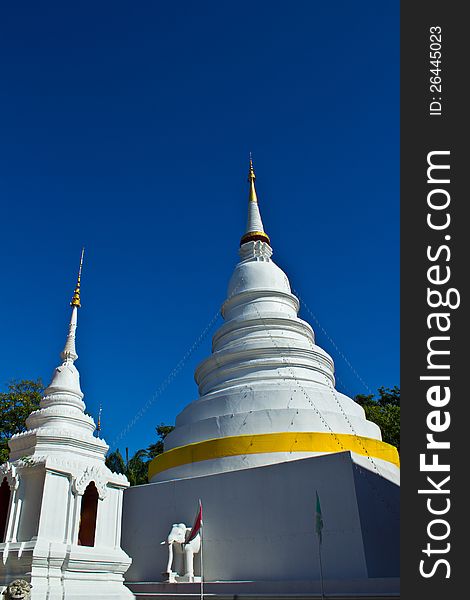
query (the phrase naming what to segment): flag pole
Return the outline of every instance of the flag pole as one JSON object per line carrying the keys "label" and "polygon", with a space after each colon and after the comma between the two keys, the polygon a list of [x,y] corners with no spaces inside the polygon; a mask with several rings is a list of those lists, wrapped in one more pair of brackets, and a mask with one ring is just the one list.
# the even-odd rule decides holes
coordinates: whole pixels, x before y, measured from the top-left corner
{"label": "flag pole", "polygon": [[323,520],[321,508],[320,499],[317,490],[316,493],[316,507],[315,526],[315,530],[318,536],[319,559],[320,573],[321,599],[324,600],[324,588],[323,574],[322,557],[321,551],[322,543],[322,538]]}
{"label": "flag pole", "polygon": [[319,537],[319,556],[320,574],[321,594],[321,599],[324,600],[325,596],[324,595],[323,571],[322,563],[321,546],[321,537]]}
{"label": "flag pole", "polygon": [[[203,546],[203,520],[201,517],[200,535],[201,539],[200,558],[200,568],[201,572],[200,583],[201,583],[200,588],[200,600],[204,600],[204,579]],[[199,498],[199,505],[202,506],[201,500]]]}

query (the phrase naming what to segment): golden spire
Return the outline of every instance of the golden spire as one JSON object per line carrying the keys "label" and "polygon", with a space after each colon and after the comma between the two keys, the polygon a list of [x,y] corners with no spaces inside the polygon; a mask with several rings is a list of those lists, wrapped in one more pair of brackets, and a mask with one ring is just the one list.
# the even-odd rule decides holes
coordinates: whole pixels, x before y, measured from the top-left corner
{"label": "golden spire", "polygon": [[71,306],[81,307],[80,300],[80,295],[81,275],[83,263],[84,252],[84,248],[82,248],[81,256],[78,274],[76,287],[71,301]]}
{"label": "golden spire", "polygon": [[257,203],[258,202],[257,197],[255,186],[255,181],[256,177],[253,166],[253,162],[252,157],[250,152],[249,166],[248,183],[250,184],[249,197],[249,201]]}
{"label": "golden spire", "polygon": [[84,248],[82,248],[80,263],[77,280],[77,282],[72,299],[70,304],[72,308],[69,330],[64,349],[61,354],[62,359],[66,362],[74,362],[78,357],[75,346],[75,335],[77,324],[77,316],[78,308],[81,306],[80,301],[80,290],[82,266],[83,266]]}
{"label": "golden spire", "polygon": [[250,185],[249,193],[248,220],[247,229],[245,233],[241,238],[240,245],[250,241],[254,241],[258,240],[270,244],[270,239],[264,230],[259,211],[258,202],[255,185],[256,176],[254,170],[252,157],[250,152],[248,182]]}
{"label": "golden spire", "polygon": [[254,172],[253,162],[251,152],[250,153],[249,163],[249,167],[248,182],[250,182],[250,183],[256,179],[256,176]]}
{"label": "golden spire", "polygon": [[100,402],[99,409],[97,424],[97,429],[96,427],[97,432],[97,436],[98,438],[100,437],[101,427],[101,422],[102,406]]}

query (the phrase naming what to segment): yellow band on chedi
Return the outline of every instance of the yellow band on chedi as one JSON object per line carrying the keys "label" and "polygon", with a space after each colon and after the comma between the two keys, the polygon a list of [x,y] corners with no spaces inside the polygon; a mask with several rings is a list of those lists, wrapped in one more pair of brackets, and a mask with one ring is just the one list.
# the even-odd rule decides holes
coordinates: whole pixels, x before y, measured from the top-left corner
{"label": "yellow band on chedi", "polygon": [[284,432],[278,433],[247,435],[212,439],[175,448],[163,453],[152,460],[149,466],[149,478],[169,469],[191,463],[214,459],[251,454],[283,452],[283,453],[314,452],[322,453],[348,451],[364,456],[387,461],[399,467],[399,457],[396,447],[379,440],[347,434],[340,434],[313,432]]}

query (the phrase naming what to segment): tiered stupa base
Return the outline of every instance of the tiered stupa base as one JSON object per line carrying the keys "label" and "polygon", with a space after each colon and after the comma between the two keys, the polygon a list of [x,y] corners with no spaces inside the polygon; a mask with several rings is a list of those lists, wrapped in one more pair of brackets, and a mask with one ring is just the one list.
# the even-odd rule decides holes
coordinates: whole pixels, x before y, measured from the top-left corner
{"label": "tiered stupa base", "polygon": [[[318,537],[315,532],[315,500],[317,491],[320,497],[324,524],[322,550],[324,579],[330,581],[366,581],[364,589],[371,590],[377,581],[377,595],[382,591],[384,578],[393,589],[393,580],[399,576],[399,486],[360,465],[351,453],[343,452],[249,469],[157,483],[128,489],[124,495],[123,522],[123,548],[134,560],[126,576],[126,584],[137,592],[139,582],[162,582],[169,549],[163,544],[173,523],[184,522],[191,525],[199,497],[203,503],[204,526],[203,537],[204,577],[207,582],[256,582],[256,594],[271,594],[276,581],[280,585],[278,595],[284,595],[283,586],[290,582],[316,582],[310,591],[317,594],[320,576]],[[198,555],[195,560],[195,575],[201,573]],[[288,593],[296,593],[294,584]],[[176,587],[176,591],[181,594],[184,588]],[[160,588],[166,595],[169,590]]]}
{"label": "tiered stupa base", "polygon": [[[321,586],[320,581],[304,581],[228,582],[205,582],[204,587],[204,596],[210,596],[211,600],[227,600],[231,598],[238,598],[270,600],[276,600],[281,597],[285,600],[306,600],[314,598],[321,599]],[[324,580],[323,586],[326,597],[336,600],[391,600],[399,599],[399,578],[378,578],[373,580]],[[138,600],[155,600],[156,596],[160,600],[171,600],[196,597],[200,595],[200,584],[175,584],[146,582],[130,583],[129,588],[135,595]]]}

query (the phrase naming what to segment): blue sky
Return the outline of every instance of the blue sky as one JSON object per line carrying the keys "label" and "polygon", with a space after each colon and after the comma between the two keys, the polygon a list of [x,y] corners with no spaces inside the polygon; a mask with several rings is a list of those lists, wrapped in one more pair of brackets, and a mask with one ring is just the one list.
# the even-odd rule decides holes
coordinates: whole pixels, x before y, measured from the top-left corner
{"label": "blue sky", "polygon": [[[161,422],[173,423],[176,414],[198,395],[193,378],[194,367],[210,352],[210,338],[221,321],[219,317],[182,366],[180,362],[216,314],[223,301],[246,218],[248,153],[253,152],[261,211],[274,251],[274,259],[288,273],[291,283],[360,377],[350,368],[304,307],[300,314],[314,326],[318,341],[335,359],[339,390],[352,395],[399,384],[399,2],[350,2],[185,2],[3,3],[0,9],[0,186],[1,207],[0,386],[12,379],[41,377],[47,383],[63,348],[81,246],[86,248],[78,338],[79,368],[88,411],[96,417],[100,401],[103,406],[103,437],[114,446],[134,450],[155,441],[154,427]],[[176,366],[177,374],[164,384]]]}

